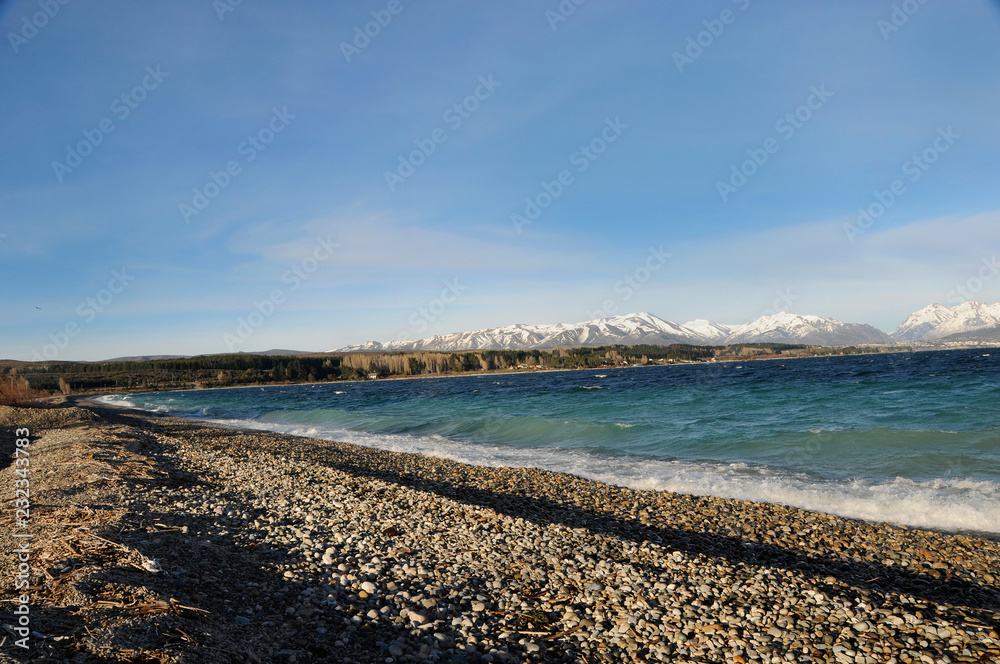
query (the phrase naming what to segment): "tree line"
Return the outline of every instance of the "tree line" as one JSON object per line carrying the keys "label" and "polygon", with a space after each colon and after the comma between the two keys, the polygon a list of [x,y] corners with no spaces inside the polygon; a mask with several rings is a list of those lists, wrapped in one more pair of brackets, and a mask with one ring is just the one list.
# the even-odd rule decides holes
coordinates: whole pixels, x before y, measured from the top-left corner
{"label": "tree line", "polygon": [[[71,392],[109,390],[146,390],[204,388],[285,383],[367,380],[391,377],[441,375],[473,372],[554,369],[589,369],[617,366],[710,361],[729,358],[815,355],[840,353],[845,350],[782,344],[745,344],[727,347],[675,344],[668,346],[639,345],[631,346],[616,345],[538,350],[490,350],[455,352],[330,353],[292,356],[274,356],[237,353],[170,359],[103,362],[58,362],[20,363],[0,371],[36,390]],[[872,352],[876,349],[849,349],[854,352]]]}

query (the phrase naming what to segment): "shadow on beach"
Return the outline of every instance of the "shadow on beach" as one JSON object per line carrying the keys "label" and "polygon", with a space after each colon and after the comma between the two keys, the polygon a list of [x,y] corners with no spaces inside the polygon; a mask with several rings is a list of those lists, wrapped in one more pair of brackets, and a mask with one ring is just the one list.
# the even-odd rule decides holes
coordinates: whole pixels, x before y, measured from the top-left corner
{"label": "shadow on beach", "polygon": [[[514,469],[504,488],[486,487],[500,469],[482,468],[435,459],[414,464],[413,455],[378,452],[377,457],[366,448],[256,431],[252,432],[279,440],[285,453],[309,463],[319,464],[351,474],[430,492],[461,503],[493,509],[502,514],[541,525],[561,525],[636,543],[651,542],[672,550],[724,560],[733,565],[787,570],[808,579],[820,591],[880,605],[891,595],[908,595],[930,602],[964,607],[983,624],[1000,627],[1000,592],[996,586],[981,584],[948,571],[931,574],[887,565],[855,555],[813,555],[797,549],[712,532],[708,524],[703,528],[677,528],[655,522],[655,512],[647,524],[621,513],[623,505],[574,505],[585,497],[570,491],[583,480],[545,471]],[[166,433],[182,436],[186,431],[204,431],[205,424],[89,403],[85,406],[99,412],[103,418],[146,429],[152,421]],[[212,429],[219,449],[232,451],[226,439],[246,436],[247,430]],[[615,487],[611,491],[626,500],[643,501],[647,492],[633,492]],[[849,542],[860,554],[878,552],[864,550],[876,542]],[[553,497],[535,495],[548,485],[556,486]],[[439,478],[428,479],[428,466],[439,469]],[[649,568],[649,578],[659,576],[659,570]],[[961,566],[962,560],[945,560],[950,565]],[[512,484],[510,479],[522,479],[521,485]],[[956,612],[954,620],[966,620]],[[868,524],[854,522],[863,530]],[[522,482],[530,475],[531,483]],[[571,489],[561,491],[558,485]]]}

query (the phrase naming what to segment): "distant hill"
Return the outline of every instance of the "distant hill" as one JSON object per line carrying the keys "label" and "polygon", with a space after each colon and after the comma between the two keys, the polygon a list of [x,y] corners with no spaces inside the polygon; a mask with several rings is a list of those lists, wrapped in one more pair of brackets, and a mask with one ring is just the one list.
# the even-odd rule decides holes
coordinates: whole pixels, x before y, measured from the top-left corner
{"label": "distant hill", "polygon": [[135,362],[160,360],[183,359],[191,356],[183,355],[144,355],[142,356],[126,356],[102,360],[100,362]]}
{"label": "distant hill", "polygon": [[247,352],[247,354],[270,356],[295,356],[316,354],[316,351],[307,351],[283,349],[271,349],[265,351]]}
{"label": "distant hill", "polygon": [[[102,360],[100,362],[134,362],[164,360],[181,359],[185,359],[193,357],[203,357],[216,354],[202,354],[197,356],[185,355],[156,355],[126,356]],[[315,351],[306,351],[283,349],[269,349],[271,350],[242,352],[236,354],[243,354],[267,356],[297,356],[315,354]]]}
{"label": "distant hill", "polygon": [[1000,344],[1000,326],[995,327],[954,334],[941,338],[941,341],[948,342],[966,342],[986,344],[993,343]]}
{"label": "distant hill", "polygon": [[673,344],[712,345],[728,345],[750,343],[777,343],[834,346],[881,343],[893,341],[883,332],[867,324],[844,323],[831,318],[782,312],[764,316],[744,325],[723,325],[700,319],[683,325],[661,319],[650,313],[643,312],[577,323],[561,323],[545,325],[516,325],[443,335],[418,340],[381,342],[371,341],[359,345],[340,348],[340,352],[439,351],[543,349],[561,347],[646,344],[663,346]]}

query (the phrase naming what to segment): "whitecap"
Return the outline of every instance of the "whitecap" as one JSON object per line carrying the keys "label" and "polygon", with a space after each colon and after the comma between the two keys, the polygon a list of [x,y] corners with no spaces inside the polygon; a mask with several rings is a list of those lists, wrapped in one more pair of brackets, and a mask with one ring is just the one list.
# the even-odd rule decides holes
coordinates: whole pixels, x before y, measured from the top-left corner
{"label": "whitecap", "polygon": [[698,462],[609,455],[557,448],[525,448],[450,440],[437,435],[379,434],[241,420],[212,420],[220,423],[356,444],[390,451],[411,452],[487,467],[530,467],[568,473],[590,479],[641,490],[657,490],[781,504],[852,518],[945,530],[1000,534],[1000,483],[964,478],[948,478],[920,481],[901,478],[877,482],[861,480],[822,480],[808,474],[783,471],[758,464]]}

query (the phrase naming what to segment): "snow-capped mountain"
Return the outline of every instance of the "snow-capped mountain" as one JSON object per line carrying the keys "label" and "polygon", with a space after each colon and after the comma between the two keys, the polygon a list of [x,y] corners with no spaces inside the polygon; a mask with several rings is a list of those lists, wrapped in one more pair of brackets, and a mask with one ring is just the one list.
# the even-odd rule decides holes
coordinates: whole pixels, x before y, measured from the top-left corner
{"label": "snow-capped mountain", "polygon": [[845,323],[829,318],[813,315],[801,315],[782,312],[762,317],[751,323],[732,327],[726,344],[772,342],[830,346],[890,342],[890,336],[868,324]]}
{"label": "snow-capped mountain", "polygon": [[610,344],[644,344],[667,345],[674,343],[706,343],[700,335],[677,324],[663,320],[649,313],[638,313],[572,324],[532,325],[520,324],[446,335],[440,335],[417,340],[382,342],[370,341],[358,346],[347,346],[340,351],[400,351],[429,350],[438,351],[552,348],[562,346],[590,346]]}
{"label": "snow-capped mountain", "polygon": [[939,304],[934,303],[909,315],[890,335],[895,339],[903,341],[918,340],[926,338],[928,333],[941,324],[952,317],[950,309]]}
{"label": "snow-capped mountain", "polygon": [[698,319],[683,324],[683,327],[694,332],[699,335],[708,342],[720,344],[725,344],[731,333],[734,326],[720,324],[704,319]]}
{"label": "snow-capped mountain", "polygon": [[911,314],[891,335],[893,339],[904,341],[943,339],[952,335],[965,335],[972,332],[1000,327],[1000,303],[989,305],[972,301],[968,301],[951,308],[938,304],[932,304]]}
{"label": "snow-capped mountain", "polygon": [[344,347],[339,351],[446,351],[469,350],[524,349],[620,344],[627,345],[645,344],[662,345],[677,343],[701,345],[720,345],[768,342],[819,345],[842,345],[891,342],[886,334],[869,325],[846,323],[817,316],[782,313],[762,317],[745,325],[723,325],[700,319],[681,325],[661,319],[649,313],[637,313],[571,324],[563,323],[548,325],[514,325],[432,337],[416,340],[381,342],[370,341],[360,345]]}

